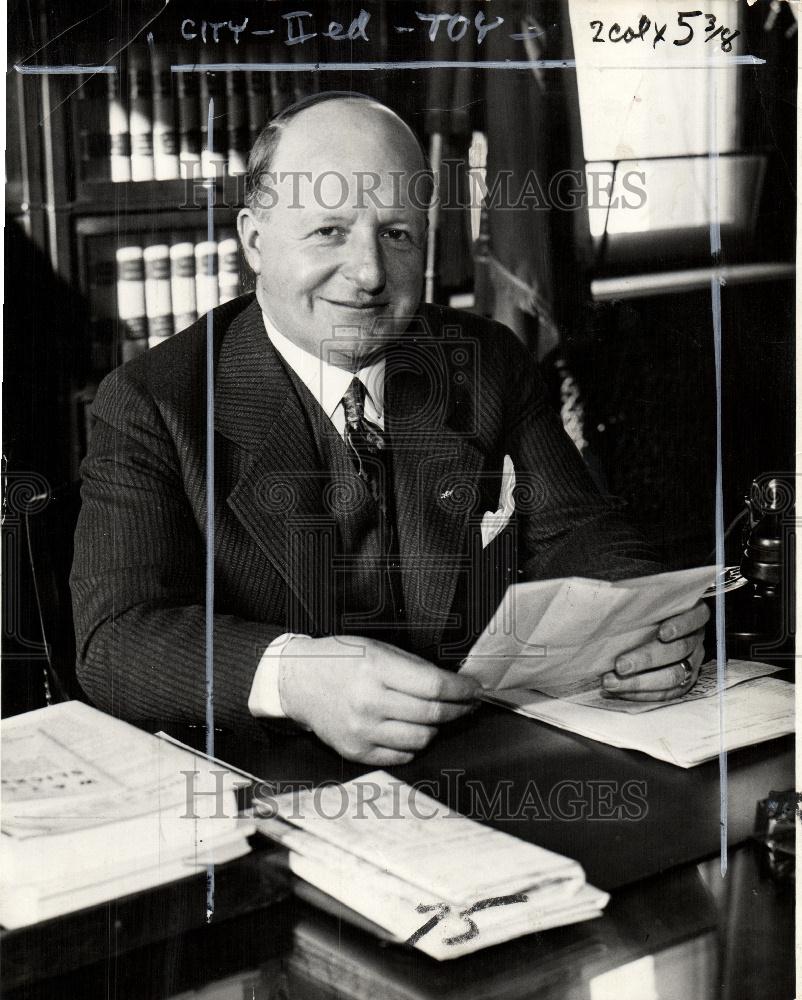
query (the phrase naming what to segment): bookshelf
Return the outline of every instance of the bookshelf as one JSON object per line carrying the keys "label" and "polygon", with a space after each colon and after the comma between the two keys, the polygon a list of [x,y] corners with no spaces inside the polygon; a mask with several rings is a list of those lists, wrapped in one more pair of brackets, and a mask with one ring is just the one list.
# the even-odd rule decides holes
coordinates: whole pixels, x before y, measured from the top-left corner
{"label": "bookshelf", "polygon": [[[193,60],[176,45],[150,46],[143,41],[129,46],[100,73],[9,74],[7,214],[18,221],[26,236],[44,253],[57,280],[75,292],[84,303],[88,329],[80,331],[83,349],[61,398],[61,433],[68,433],[69,478],[76,480],[91,430],[89,411],[98,383],[109,371],[193,322],[205,310],[252,287],[252,281],[235,240],[235,215],[244,202],[247,151],[269,116],[312,89],[311,76],[301,74],[257,73],[170,73],[172,63]],[[210,96],[216,100],[211,154],[206,113]],[[234,57],[227,49],[215,55],[218,63]],[[39,27],[44,37],[50,27],[44,14]],[[79,59],[76,68],[98,60]],[[210,220],[214,245],[208,246]]]}
{"label": "bookshelf", "polygon": [[[217,0],[163,7],[67,2],[59,6],[35,0],[11,12],[9,30],[9,129],[8,206],[47,259],[58,282],[81,298],[87,318],[60,340],[80,341],[80,355],[72,363],[58,434],[70,425],[70,477],[76,480],[89,428],[83,416],[101,377],[130,355],[132,338],[147,351],[146,327],[138,324],[133,338],[126,303],[121,317],[118,284],[120,262],[147,280],[130,247],[146,249],[190,243],[195,247],[207,240],[207,193],[213,191],[212,224],[217,241],[233,233],[237,211],[244,201],[244,171],[248,151],[266,121],[287,105],[321,89],[357,90],[384,100],[412,125],[428,148],[435,131],[458,132],[466,151],[472,135],[465,112],[452,117],[438,112],[446,99],[440,92],[451,76],[393,71],[394,62],[432,56],[427,27],[412,16],[417,29],[412,35],[400,7],[364,0],[371,27],[356,39],[329,29],[332,24],[352,25],[355,14],[347,0],[329,0],[309,5],[316,28],[302,46],[289,40],[296,27],[291,3],[247,10],[248,32],[237,36],[228,28],[216,39],[208,26],[224,18]],[[454,230],[435,275],[437,297],[473,285],[472,261],[463,244],[468,222],[454,212],[440,222]],[[346,67],[375,59],[389,67],[372,73],[355,73]],[[248,290],[250,278],[242,258],[237,260],[238,291]],[[233,294],[230,253],[222,266],[229,283],[224,294]],[[480,79],[461,69],[461,82],[477,87]],[[45,66],[71,67],[69,74],[39,72]],[[211,144],[208,119],[209,99],[214,98]],[[453,56],[452,45],[445,36],[443,56]],[[326,64],[344,68],[318,73]],[[225,25],[233,12],[225,6]]]}

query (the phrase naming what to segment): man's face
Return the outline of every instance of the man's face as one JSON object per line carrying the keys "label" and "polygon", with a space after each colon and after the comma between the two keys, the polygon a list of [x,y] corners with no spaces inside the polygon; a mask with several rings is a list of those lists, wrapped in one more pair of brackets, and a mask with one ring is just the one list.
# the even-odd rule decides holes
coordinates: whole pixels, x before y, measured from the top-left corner
{"label": "man's face", "polygon": [[282,133],[271,169],[270,192],[264,192],[262,211],[242,210],[239,229],[248,260],[257,275],[257,296],[263,309],[283,335],[316,356],[346,368],[356,369],[406,328],[420,301],[426,236],[426,212],[410,183],[424,168],[415,140],[400,122],[383,109],[362,101],[331,101],[304,111]]}

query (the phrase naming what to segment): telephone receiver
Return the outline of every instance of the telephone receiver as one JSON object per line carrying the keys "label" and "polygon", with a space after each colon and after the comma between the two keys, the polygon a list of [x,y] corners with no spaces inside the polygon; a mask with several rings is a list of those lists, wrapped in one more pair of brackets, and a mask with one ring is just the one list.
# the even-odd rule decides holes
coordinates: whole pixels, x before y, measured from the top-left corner
{"label": "telephone receiver", "polygon": [[791,592],[792,546],[794,527],[794,480],[790,475],[764,474],[752,482],[741,517],[743,523],[742,550],[739,571],[740,585],[729,594],[726,615],[726,642],[728,655],[736,658],[757,660],[791,668],[794,662],[793,598]]}
{"label": "telephone receiver", "polygon": [[744,527],[742,558],[740,564],[740,571],[743,576],[766,594],[777,589],[781,584],[790,542],[794,500],[792,479],[788,476],[764,475],[753,480],[749,493],[745,498],[747,516]]}

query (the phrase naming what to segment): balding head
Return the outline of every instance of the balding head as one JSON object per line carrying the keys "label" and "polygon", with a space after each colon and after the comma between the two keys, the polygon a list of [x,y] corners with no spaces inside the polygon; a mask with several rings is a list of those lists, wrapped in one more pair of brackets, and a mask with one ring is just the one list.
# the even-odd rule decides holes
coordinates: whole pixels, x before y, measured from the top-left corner
{"label": "balding head", "polygon": [[373,98],[355,92],[331,91],[310,96],[288,107],[267,124],[252,147],[248,163],[245,200],[249,208],[256,211],[272,207],[275,202],[278,177],[295,175],[295,193],[297,198],[300,185],[311,172],[313,182],[323,172],[357,175],[365,177],[359,190],[371,189],[370,176],[390,173],[397,178],[396,188],[402,180],[415,202],[422,208],[428,208],[433,192],[433,182],[425,152],[413,130],[393,111]]}

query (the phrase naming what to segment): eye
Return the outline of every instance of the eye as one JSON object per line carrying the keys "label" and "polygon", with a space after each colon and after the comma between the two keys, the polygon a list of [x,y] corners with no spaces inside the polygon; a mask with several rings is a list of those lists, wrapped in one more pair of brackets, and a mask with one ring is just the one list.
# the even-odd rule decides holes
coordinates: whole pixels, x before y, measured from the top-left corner
{"label": "eye", "polygon": [[398,228],[391,228],[384,231],[383,235],[389,240],[393,242],[408,242],[412,239],[410,233],[406,230]]}
{"label": "eye", "polygon": [[319,236],[325,239],[330,239],[340,235],[341,231],[337,226],[324,226],[315,230],[315,235]]}

